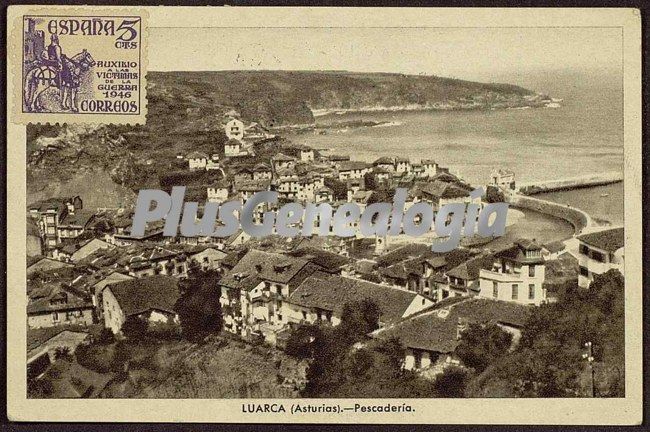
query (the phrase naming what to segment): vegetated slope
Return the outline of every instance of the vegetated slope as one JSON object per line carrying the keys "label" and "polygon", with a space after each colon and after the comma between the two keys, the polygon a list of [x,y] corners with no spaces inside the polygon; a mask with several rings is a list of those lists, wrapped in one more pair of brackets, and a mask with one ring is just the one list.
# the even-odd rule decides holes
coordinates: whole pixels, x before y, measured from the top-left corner
{"label": "vegetated slope", "polygon": [[507,84],[488,84],[433,76],[378,73],[354,73],[342,71],[309,72],[304,71],[218,71],[214,72],[149,72],[149,80],[156,84],[149,90],[149,101],[157,102],[230,106],[241,112],[242,116],[273,126],[310,123],[314,121],[310,110],[323,109],[356,109],[368,107],[389,107],[415,105],[454,104],[461,102],[476,101],[478,106],[488,108],[498,103],[509,101],[515,105],[525,104],[522,96],[534,94],[530,90]]}

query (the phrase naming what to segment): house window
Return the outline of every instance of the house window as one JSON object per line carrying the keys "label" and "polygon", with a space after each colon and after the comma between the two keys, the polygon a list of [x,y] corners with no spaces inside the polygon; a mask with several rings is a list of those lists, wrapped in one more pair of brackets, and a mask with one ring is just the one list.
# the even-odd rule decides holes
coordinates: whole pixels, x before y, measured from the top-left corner
{"label": "house window", "polygon": [[535,285],[533,284],[529,284],[528,297],[531,301],[532,300],[535,298]]}
{"label": "house window", "polygon": [[606,261],[605,256],[605,255],[597,251],[592,251],[592,253],[591,258],[601,263]]}
{"label": "house window", "polygon": [[517,300],[518,298],[518,284],[512,284],[512,298],[513,300]]}
{"label": "house window", "polygon": [[53,312],[52,315],[52,319],[55,323],[56,322],[60,319],[59,318],[58,312]]}
{"label": "house window", "polygon": [[586,245],[580,244],[579,248],[579,252],[584,255],[588,255],[589,253],[589,249]]}
{"label": "house window", "polygon": [[420,351],[414,351],[414,367],[417,369],[421,368],[422,354],[422,352]]}
{"label": "house window", "polygon": [[498,297],[498,283],[495,281],[493,281],[493,297],[496,298]]}
{"label": "house window", "polygon": [[307,315],[306,311],[302,311],[302,316],[305,321],[307,319]]}
{"label": "house window", "polygon": [[529,268],[529,277],[535,277],[535,267],[534,265],[530,265]]}
{"label": "house window", "polygon": [[587,268],[582,266],[580,266],[579,271],[581,276],[587,277],[589,276],[589,272]]}

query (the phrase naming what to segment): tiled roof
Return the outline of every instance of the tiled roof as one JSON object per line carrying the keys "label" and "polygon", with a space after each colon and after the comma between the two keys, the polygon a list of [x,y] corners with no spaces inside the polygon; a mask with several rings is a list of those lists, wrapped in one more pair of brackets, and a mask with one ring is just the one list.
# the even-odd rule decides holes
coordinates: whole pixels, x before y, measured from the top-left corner
{"label": "tiled roof", "polygon": [[381,323],[392,323],[401,319],[417,295],[413,292],[361,280],[337,276],[333,276],[318,272],[305,280],[290,296],[287,300],[290,303],[309,308],[317,308],[332,311],[340,315],[345,304],[350,302],[370,299],[376,303],[381,312],[380,319]]}
{"label": "tiled roof", "polygon": [[591,233],[578,236],[578,239],[582,242],[587,244],[609,252],[614,252],[623,247],[625,243],[624,228],[620,227]]}
{"label": "tiled roof", "polygon": [[388,164],[392,165],[394,164],[394,160],[390,157],[386,156],[379,158],[373,162],[373,165],[381,165]]}
{"label": "tiled roof", "polygon": [[272,157],[273,162],[274,161],[287,161],[287,162],[296,160],[295,158],[282,153],[279,153]]}
{"label": "tiled roof", "polygon": [[551,253],[555,253],[565,249],[566,246],[565,246],[564,242],[560,241],[553,241],[555,242],[550,242],[543,245],[543,247]]}
{"label": "tiled roof", "polygon": [[48,296],[39,299],[32,302],[27,305],[27,314],[37,314],[49,312],[58,311],[93,308],[93,306],[91,302],[63,289],[59,287],[52,290]]}
{"label": "tiled roof", "polygon": [[93,294],[98,295],[107,286],[115,283],[134,279],[134,277],[124,274],[117,272],[112,272],[104,278],[93,285]]}
{"label": "tiled roof", "polygon": [[289,253],[288,255],[302,258],[310,261],[322,267],[328,271],[335,272],[351,262],[351,259],[333,252],[326,251],[322,249],[307,245],[305,246],[300,246],[295,250]]}
{"label": "tiled roof", "polygon": [[125,315],[129,315],[138,314],[153,309],[171,312],[175,312],[175,305],[180,295],[177,278],[161,275],[156,275],[149,277],[136,279],[119,282],[111,285],[107,288],[113,293]]}
{"label": "tiled roof", "polygon": [[310,261],[306,259],[287,256],[282,254],[262,251],[252,249],[221,279],[220,284],[230,288],[249,290],[258,285],[260,281],[265,280],[277,283],[289,283],[298,272],[307,265]]}
{"label": "tiled roof", "polygon": [[370,166],[368,163],[360,161],[344,161],[342,162],[341,162],[338,169],[342,171],[361,170],[369,168]]}
{"label": "tiled roof", "polygon": [[27,273],[29,274],[35,271],[47,271],[55,269],[64,268],[69,268],[73,267],[73,264],[60,261],[49,258],[42,258],[28,267],[27,268]]}
{"label": "tiled roof", "polygon": [[512,244],[501,249],[495,252],[494,256],[498,258],[503,258],[523,264],[540,264],[544,261],[540,254],[538,257],[527,257],[525,252],[532,251],[540,251],[541,247],[536,242],[527,240],[519,239]]}
{"label": "tiled roof", "polygon": [[453,304],[437,304],[431,309],[406,319],[391,327],[376,333],[378,338],[391,337],[397,337],[407,347],[445,353],[453,352],[458,344],[457,333],[459,319],[471,323],[499,323],[517,327],[522,327],[530,315],[532,307],[509,302],[487,299],[472,298],[449,302]]}
{"label": "tiled roof", "polygon": [[187,155],[187,159],[207,159],[208,157],[208,155],[202,152],[197,151],[193,151],[195,152],[192,152]]}
{"label": "tiled roof", "polygon": [[63,219],[60,223],[60,226],[64,226],[85,227],[91,219],[95,216],[94,212],[87,210],[77,210],[74,214],[68,213]]}
{"label": "tiled roof", "polygon": [[447,276],[458,278],[465,280],[477,280],[481,269],[491,269],[494,261],[493,255],[485,255],[481,255],[470,259],[466,261],[446,272]]}

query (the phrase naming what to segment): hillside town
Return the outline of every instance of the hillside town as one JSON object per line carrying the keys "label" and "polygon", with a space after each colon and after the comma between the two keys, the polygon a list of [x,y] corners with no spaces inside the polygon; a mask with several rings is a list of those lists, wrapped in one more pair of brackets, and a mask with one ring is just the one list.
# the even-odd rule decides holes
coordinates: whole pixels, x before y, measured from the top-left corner
{"label": "hillside town", "polygon": [[[432,233],[423,239],[396,237],[283,237],[275,235],[258,239],[241,230],[227,237],[163,237],[163,222],[150,223],[142,236],[130,235],[134,208],[85,209],[83,196],[56,196],[27,205],[27,379],[41,397],[122,397],[131,393],[119,390],[136,379],[137,362],[127,360],[103,370],[92,366],[107,363],[121,340],[134,338],[135,321],[145,324],[144,333],[163,327],[168,332],[186,333],[180,304],[192,282],[203,277],[217,298],[221,331],[182,348],[193,351],[222,337],[249,351],[263,346],[270,358],[287,363],[293,336],[304,327],[334,328],[344,325],[351,305],[372,304],[377,318],[361,343],[371,346],[390,339],[400,341],[400,368],[432,382],[451,368],[470,368],[458,350],[472,326],[495,325],[510,336],[508,349],[514,350],[533,311],[562,300],[562,286],[573,285],[587,292],[599,275],[624,269],[624,229],[605,227],[575,233],[571,239],[543,244],[532,238],[519,238],[504,246],[493,247],[490,238],[466,237],[459,248],[445,254],[431,251]],[[408,189],[407,207],[424,201],[436,209],[451,203],[480,203],[506,200],[517,191],[514,172],[497,168],[485,185],[472,185],[428,156],[416,161],[398,156],[384,156],[369,164],[346,156],[330,154],[287,140],[256,122],[245,122],[235,110],[224,114],[222,124],[227,140],[222,148],[209,147],[176,156],[170,163],[178,167],[175,177],[195,196],[210,202],[240,201],[243,205],[255,192],[271,190],[279,193],[278,207],[286,203],[329,203],[334,208],[353,201],[362,208],[376,202],[385,202],[397,187]],[[297,392],[310,385],[304,371],[310,359],[295,362],[295,371],[285,372],[278,385],[293,386]],[[478,201],[469,194],[478,186],[483,186],[489,193]],[[112,347],[98,350],[89,361],[89,346]],[[74,358],[84,352],[84,361]],[[150,395],[158,395],[149,385]]]}

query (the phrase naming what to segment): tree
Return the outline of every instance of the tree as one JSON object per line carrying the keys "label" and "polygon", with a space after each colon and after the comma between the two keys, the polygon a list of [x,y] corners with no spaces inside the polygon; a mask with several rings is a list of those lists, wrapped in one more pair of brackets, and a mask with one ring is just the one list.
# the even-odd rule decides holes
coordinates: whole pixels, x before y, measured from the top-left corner
{"label": "tree", "polygon": [[498,187],[494,186],[487,186],[485,201],[488,203],[495,203],[504,202],[505,198],[504,194]]}
{"label": "tree", "polygon": [[395,376],[400,375],[403,370],[405,348],[398,338],[394,337],[390,337],[379,342],[375,348],[375,351],[385,356],[386,364],[390,372]]}
{"label": "tree", "polygon": [[466,366],[473,368],[480,373],[500,357],[506,354],[512,343],[512,335],[505,331],[495,324],[486,325],[476,324],[470,324],[468,328],[462,332],[460,341],[456,349],[456,353]]}
{"label": "tree", "polygon": [[124,336],[130,339],[138,341],[142,339],[146,334],[148,330],[148,322],[136,315],[132,315],[128,316],[122,326],[121,330]]}
{"label": "tree", "polygon": [[63,347],[57,347],[55,350],[55,359],[58,360],[63,360],[72,361],[73,357],[71,353],[70,348],[66,346],[61,346]]}
{"label": "tree", "polygon": [[207,335],[220,332],[223,326],[223,318],[220,301],[220,293],[217,288],[218,274],[211,270],[205,271],[192,267],[188,277],[181,284],[181,296],[177,302],[175,308],[179,316],[182,333],[185,338],[194,342],[202,341]]}
{"label": "tree", "polygon": [[359,341],[364,340],[368,334],[375,330],[379,327],[380,309],[378,305],[368,298],[363,300],[346,303],[343,308],[340,324],[338,330],[353,343]]}
{"label": "tree", "polygon": [[597,393],[611,397],[624,396],[624,317],[624,280],[620,272],[613,270],[595,277],[588,290],[568,285],[558,302],[536,307],[522,330],[522,336],[514,352],[505,354],[494,364],[483,371],[468,387],[470,395],[482,397],[569,397],[584,396],[590,393],[590,381],[587,364],[582,358],[585,342],[592,342]]}
{"label": "tree", "polygon": [[285,352],[289,355],[299,359],[303,359],[312,358],[314,354],[314,341],[321,338],[321,330],[319,326],[313,325],[301,325],[292,331],[290,334],[286,344]]}
{"label": "tree", "polygon": [[433,386],[436,393],[437,397],[452,398],[457,398],[464,397],[465,391],[469,376],[465,370],[459,367],[453,366],[448,366],[436,379]]}

